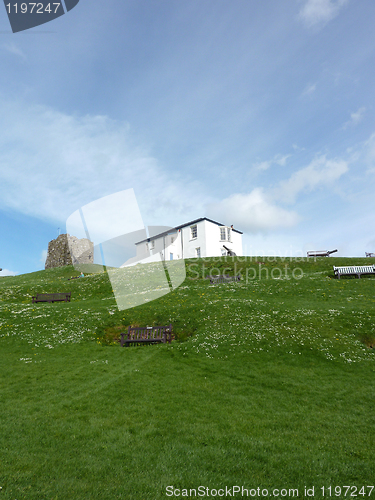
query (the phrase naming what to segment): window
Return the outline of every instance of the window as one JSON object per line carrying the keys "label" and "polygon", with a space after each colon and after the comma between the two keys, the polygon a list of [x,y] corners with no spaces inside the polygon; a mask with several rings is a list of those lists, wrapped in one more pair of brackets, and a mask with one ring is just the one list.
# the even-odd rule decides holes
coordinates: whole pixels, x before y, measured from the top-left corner
{"label": "window", "polygon": [[173,253],[170,253],[170,260],[173,260]]}
{"label": "window", "polygon": [[200,247],[199,247],[195,249],[196,251],[196,257],[199,258],[201,257],[201,251]]}
{"label": "window", "polygon": [[220,227],[220,241],[231,241],[231,228],[225,226],[221,226],[223,227]]}
{"label": "window", "polygon": [[190,227],[191,231],[191,239],[193,239],[197,238],[197,225],[195,225]]}
{"label": "window", "polygon": [[172,235],[171,239],[171,243],[172,245],[174,241],[174,237]]}
{"label": "window", "polygon": [[152,251],[155,247],[155,242],[156,241],[152,240],[149,245],[149,246]]}

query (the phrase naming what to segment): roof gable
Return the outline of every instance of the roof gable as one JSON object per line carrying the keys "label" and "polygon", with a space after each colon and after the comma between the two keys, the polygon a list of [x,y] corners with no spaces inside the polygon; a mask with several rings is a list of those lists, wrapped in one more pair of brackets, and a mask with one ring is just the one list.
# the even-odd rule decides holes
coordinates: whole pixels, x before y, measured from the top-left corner
{"label": "roof gable", "polygon": [[[223,226],[228,227],[223,224],[215,221],[206,217],[203,217],[189,222],[176,227],[174,228],[177,229],[181,229],[185,227],[190,226],[197,223],[205,220],[210,222],[219,226]],[[237,230],[233,228],[232,230],[240,234],[244,234],[242,232]]]}

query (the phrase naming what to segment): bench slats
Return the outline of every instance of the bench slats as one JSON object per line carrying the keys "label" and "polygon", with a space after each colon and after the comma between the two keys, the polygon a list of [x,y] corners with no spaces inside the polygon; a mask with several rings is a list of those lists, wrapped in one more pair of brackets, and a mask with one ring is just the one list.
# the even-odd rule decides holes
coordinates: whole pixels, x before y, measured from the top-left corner
{"label": "bench slats", "polygon": [[124,345],[128,346],[132,343],[162,343],[171,342],[172,338],[172,324],[167,326],[145,327],[128,327],[128,332],[121,333],[121,345],[123,348]]}
{"label": "bench slats", "polygon": [[211,283],[225,283],[233,281],[239,281],[241,280],[241,276],[239,275],[237,276],[221,276],[211,277],[210,282]]}
{"label": "bench slats", "polygon": [[42,302],[46,302],[50,303],[52,302],[61,301],[70,302],[71,296],[71,292],[67,293],[63,293],[59,292],[60,293],[49,293],[35,294],[37,295],[32,297],[32,303]]}
{"label": "bench slats", "polygon": [[340,279],[340,276],[345,275],[354,275],[358,276],[359,279],[361,275],[370,274],[375,274],[375,265],[371,265],[367,266],[347,266],[337,267],[333,266],[334,272],[336,276]]}

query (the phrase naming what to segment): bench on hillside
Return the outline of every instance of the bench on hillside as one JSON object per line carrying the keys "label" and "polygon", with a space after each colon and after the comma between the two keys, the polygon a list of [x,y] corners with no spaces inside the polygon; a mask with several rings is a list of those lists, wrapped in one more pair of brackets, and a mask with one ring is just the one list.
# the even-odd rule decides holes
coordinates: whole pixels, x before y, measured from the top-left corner
{"label": "bench on hillside", "polygon": [[337,267],[333,266],[334,272],[338,279],[340,279],[340,276],[351,275],[359,276],[358,277],[359,279],[361,275],[374,274],[375,274],[375,265],[370,265],[366,266],[351,266]]}
{"label": "bench on hillside", "polygon": [[60,301],[70,302],[71,296],[71,292],[67,293],[42,293],[32,297],[32,303],[42,302],[46,302],[50,303]]}
{"label": "bench on hillside", "polygon": [[307,253],[307,257],[327,257],[331,254],[336,252],[339,250],[335,249],[337,250],[329,251],[308,251]]}
{"label": "bench on hillside", "polygon": [[166,326],[144,327],[128,327],[128,332],[121,333],[121,346],[122,348],[125,344],[128,348],[129,344],[146,343],[171,343],[172,337],[172,324]]}
{"label": "bench on hillside", "polygon": [[371,253],[365,252],[366,257],[375,257],[375,253],[369,252]]}
{"label": "bench on hillside", "polygon": [[241,279],[241,275],[233,276],[229,276],[223,275],[225,276],[217,276],[211,277],[210,282],[211,283],[225,283],[233,281],[240,281]]}

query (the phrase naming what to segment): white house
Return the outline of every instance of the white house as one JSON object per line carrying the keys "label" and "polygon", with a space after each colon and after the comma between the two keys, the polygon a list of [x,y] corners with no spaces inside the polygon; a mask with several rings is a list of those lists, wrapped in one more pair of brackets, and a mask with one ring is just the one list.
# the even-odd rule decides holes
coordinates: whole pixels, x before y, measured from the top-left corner
{"label": "white house", "polygon": [[173,260],[204,257],[212,257],[228,255],[243,255],[242,246],[242,232],[232,227],[234,226],[226,226],[205,217],[191,221],[136,243],[137,256],[120,267],[141,261],[155,261],[155,256],[164,260]]}

